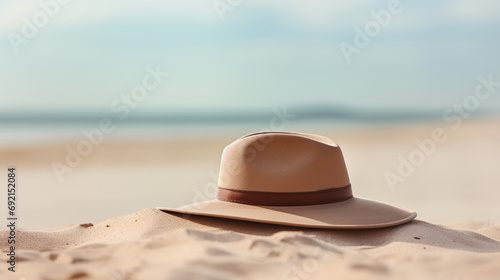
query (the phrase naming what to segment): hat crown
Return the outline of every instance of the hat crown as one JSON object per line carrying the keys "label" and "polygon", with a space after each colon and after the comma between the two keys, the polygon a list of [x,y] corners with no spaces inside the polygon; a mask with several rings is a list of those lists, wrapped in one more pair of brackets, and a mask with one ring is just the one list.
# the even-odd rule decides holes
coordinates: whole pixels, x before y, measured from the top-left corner
{"label": "hat crown", "polygon": [[247,135],[233,142],[225,148],[222,155],[219,179],[218,184],[220,188],[244,191],[273,192],[310,192],[343,187],[350,184],[347,170],[340,147],[328,138],[317,135],[310,134],[283,132],[266,132]]}

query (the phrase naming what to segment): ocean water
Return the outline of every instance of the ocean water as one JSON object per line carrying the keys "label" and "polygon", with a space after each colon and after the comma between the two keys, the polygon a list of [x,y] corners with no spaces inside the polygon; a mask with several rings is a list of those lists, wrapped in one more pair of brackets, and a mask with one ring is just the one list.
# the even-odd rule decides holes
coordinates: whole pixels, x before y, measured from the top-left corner
{"label": "ocean water", "polygon": [[[438,111],[414,112],[365,113],[345,111],[299,111],[283,113],[261,114],[191,115],[172,115],[168,116],[148,115],[122,121],[116,118],[110,119],[89,114],[85,115],[49,116],[33,116],[12,118],[0,117],[0,145],[4,147],[34,145],[53,142],[68,142],[88,138],[88,135],[102,134],[105,141],[148,141],[182,139],[236,138],[246,134],[261,131],[297,131],[320,134],[324,132],[343,132],[383,126],[428,122],[443,122],[442,112]],[[475,113],[474,117],[478,117],[494,115],[499,116],[498,112],[481,111]],[[100,124],[105,118],[108,122],[103,128]]]}
{"label": "ocean water", "polygon": [[259,131],[298,131],[314,133],[320,133],[324,131],[344,131],[361,129],[375,124],[344,120],[302,120],[277,124],[266,122],[241,122],[237,123],[217,122],[160,123],[156,122],[146,123],[115,123],[112,132],[105,132],[99,129],[99,122],[55,123],[26,123],[18,124],[0,123],[0,145],[4,147],[27,146],[56,142],[78,141],[87,138],[86,134],[102,133],[104,141],[142,141],[192,139],[205,139],[227,137],[239,137],[243,135]]}

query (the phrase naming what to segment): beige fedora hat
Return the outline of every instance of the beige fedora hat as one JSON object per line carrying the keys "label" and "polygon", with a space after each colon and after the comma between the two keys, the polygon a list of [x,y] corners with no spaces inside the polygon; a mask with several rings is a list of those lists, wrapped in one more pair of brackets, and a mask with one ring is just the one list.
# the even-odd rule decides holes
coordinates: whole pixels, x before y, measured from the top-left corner
{"label": "beige fedora hat", "polygon": [[261,132],[247,135],[236,140],[225,148],[222,155],[218,184],[217,199],[193,204],[176,209],[159,207],[163,211],[274,224],[314,228],[353,229],[390,227],[412,221],[416,216],[415,211],[353,196],[347,170],[340,147],[328,138],[312,134],[285,132]]}

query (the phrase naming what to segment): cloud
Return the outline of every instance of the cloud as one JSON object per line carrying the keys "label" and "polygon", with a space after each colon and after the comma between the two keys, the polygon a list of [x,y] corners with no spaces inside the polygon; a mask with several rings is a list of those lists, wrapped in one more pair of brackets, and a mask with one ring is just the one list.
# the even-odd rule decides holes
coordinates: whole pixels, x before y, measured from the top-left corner
{"label": "cloud", "polygon": [[21,26],[23,17],[27,17],[33,14],[37,9],[37,5],[35,1],[24,1],[1,1],[0,8],[0,18],[2,19],[0,22],[0,33],[6,33],[12,31],[17,31]]}
{"label": "cloud", "polygon": [[[355,22],[361,15],[363,11],[368,14],[372,7],[364,1],[357,0],[349,1],[335,1],[313,0],[300,0],[296,1],[282,0],[269,1],[263,0],[253,0],[250,8],[264,10],[269,10],[273,11],[275,15],[280,15],[291,22],[301,26],[320,30],[334,27],[351,22]],[[250,6],[250,2],[246,2],[240,6],[244,9],[246,5]]]}
{"label": "cloud", "polygon": [[[69,1],[65,4],[61,4],[55,0],[43,0],[39,1],[21,0],[16,1],[4,1],[0,2],[0,17],[2,20],[0,23],[0,33],[16,32],[20,32],[23,25],[23,17],[32,20],[36,12],[40,11],[45,12],[44,6],[50,6],[51,10],[58,9],[51,18],[49,24],[52,27],[70,27],[76,25],[83,25],[114,21],[139,20],[156,20],[160,19],[173,22],[184,21],[184,22],[209,24],[219,21],[210,1],[204,2],[189,0],[180,0],[160,1],[146,0],[138,2],[132,1],[108,0],[103,2],[98,0],[76,1]],[[54,5],[58,7],[54,9]]]}
{"label": "cloud", "polygon": [[451,1],[446,8],[445,11],[448,16],[463,20],[467,20],[482,21],[488,20],[500,21],[500,1],[496,0],[460,0],[458,1]]}
{"label": "cloud", "polygon": [[[193,0],[168,0],[162,1],[146,0],[138,2],[132,1],[109,0],[105,1],[96,0],[78,1],[73,0],[65,4],[59,4],[60,9],[56,16],[57,20],[51,20],[50,25],[54,27],[91,24],[114,21],[140,20],[145,21],[150,20],[170,22],[174,23],[185,22],[192,24],[222,24],[214,8],[214,0],[197,1]],[[253,17],[260,14],[271,14],[276,18],[287,22],[295,26],[300,26],[305,28],[321,30],[344,25],[348,27],[364,19],[375,6],[360,0],[350,1],[299,0],[293,2],[285,0],[255,0],[253,1],[243,1],[231,11],[232,15],[231,20],[237,21],[248,16]],[[43,11],[42,3],[58,3],[57,0],[43,0],[39,1],[25,0],[0,2],[1,33],[17,32],[22,28],[23,18],[32,19],[34,14],[38,11]],[[227,0],[219,0],[224,2],[231,3]]]}

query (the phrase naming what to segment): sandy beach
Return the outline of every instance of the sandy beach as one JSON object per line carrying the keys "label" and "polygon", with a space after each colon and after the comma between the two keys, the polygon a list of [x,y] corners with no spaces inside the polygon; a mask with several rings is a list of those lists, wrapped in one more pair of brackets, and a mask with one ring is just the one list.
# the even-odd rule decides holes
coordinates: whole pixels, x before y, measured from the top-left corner
{"label": "sandy beach", "polygon": [[[94,225],[86,224],[66,227],[51,231],[18,231],[18,272],[12,273],[6,270],[5,255],[2,256],[2,279],[403,279],[497,279],[500,274],[500,225],[476,224],[468,230],[431,224],[420,220],[395,228],[364,230],[312,230],[203,217],[180,217],[151,208],[127,216],[117,217]],[[3,231],[0,237],[4,241],[7,235]]]}
{"label": "sandy beach", "polygon": [[[365,230],[316,230],[203,217],[175,215],[157,210],[157,206],[175,207],[213,198],[221,150],[235,138],[227,135],[220,139],[158,140],[148,142],[104,141],[59,181],[52,167],[54,161],[63,162],[67,153],[66,147],[77,145],[73,142],[35,146],[0,147],[1,162],[17,168],[19,198],[18,213],[20,229],[16,233],[16,273],[8,272],[8,231],[1,231],[2,261],[0,272],[1,279],[358,279],[500,279],[500,187],[500,148],[499,119],[466,122],[457,130],[438,123],[388,126],[336,133],[332,131],[308,131],[330,137],[342,147],[356,196],[409,207],[419,213],[416,221],[393,228]],[[418,144],[432,138],[435,128],[443,128],[445,140],[437,144],[428,155]],[[400,176],[402,180],[392,185],[387,180],[388,172]],[[407,160],[413,166],[403,175],[397,169]],[[415,165],[409,161],[419,151],[425,156]],[[5,179],[6,169],[0,175]]]}

